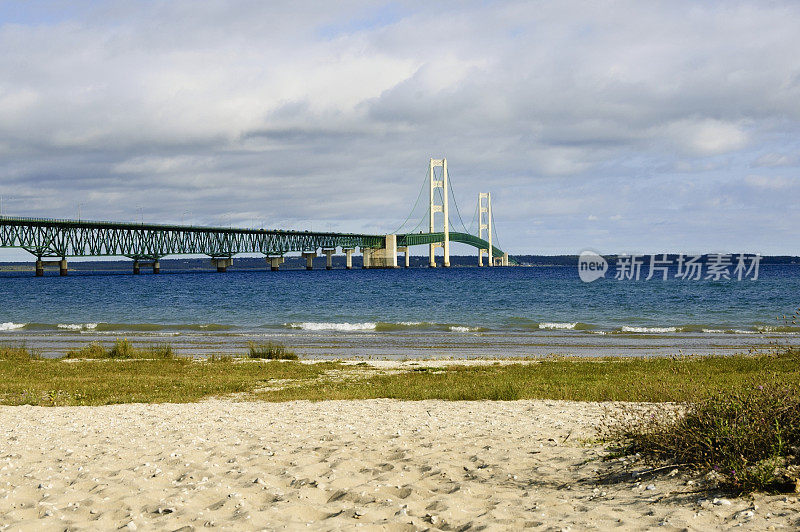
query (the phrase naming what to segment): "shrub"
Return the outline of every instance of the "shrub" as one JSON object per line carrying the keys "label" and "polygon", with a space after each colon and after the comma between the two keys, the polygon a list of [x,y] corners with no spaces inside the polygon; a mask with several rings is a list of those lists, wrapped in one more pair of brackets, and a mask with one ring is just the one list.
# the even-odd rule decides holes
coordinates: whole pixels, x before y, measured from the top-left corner
{"label": "shrub", "polygon": [[251,342],[249,345],[249,357],[257,359],[282,360],[297,360],[298,356],[293,352],[288,350],[283,344],[270,342],[263,344],[256,344]]}
{"label": "shrub", "polygon": [[702,400],[687,404],[683,412],[662,409],[657,412],[652,409],[624,412],[603,429],[604,436],[619,443],[624,453],[639,453],[657,463],[688,466],[706,474],[717,481],[720,488],[738,493],[745,493],[759,490],[776,491],[793,491],[800,486],[800,385],[774,379],[770,382],[753,384],[743,389],[714,394]]}

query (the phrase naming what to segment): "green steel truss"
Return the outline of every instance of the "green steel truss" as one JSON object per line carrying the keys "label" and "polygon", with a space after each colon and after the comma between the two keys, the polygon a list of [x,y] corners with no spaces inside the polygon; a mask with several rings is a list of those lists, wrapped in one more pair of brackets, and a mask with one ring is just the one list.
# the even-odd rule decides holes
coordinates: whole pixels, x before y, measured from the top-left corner
{"label": "green steel truss", "polygon": [[[400,247],[436,243],[444,241],[444,232],[435,232],[433,233],[415,233],[398,235],[397,244]],[[469,245],[479,249],[489,249],[489,244],[487,241],[468,233],[454,232],[450,232],[449,237],[451,242],[457,242]],[[495,246],[492,246],[492,253],[494,257],[498,257],[502,256],[504,252]]]}
{"label": "green steel truss", "polygon": [[[321,249],[350,248],[385,248],[385,235],[210,227],[49,219],[0,216],[0,247],[22,248],[39,258],[46,257],[124,256],[139,260],[156,260],[168,255],[206,255],[219,258],[231,257],[240,253],[260,253],[270,257],[291,252],[312,252]],[[442,242],[444,233],[415,233],[398,235],[397,246],[410,246]],[[488,242],[470,234],[451,232],[449,239],[483,249],[488,249]],[[501,256],[504,252],[493,246],[493,256]]]}

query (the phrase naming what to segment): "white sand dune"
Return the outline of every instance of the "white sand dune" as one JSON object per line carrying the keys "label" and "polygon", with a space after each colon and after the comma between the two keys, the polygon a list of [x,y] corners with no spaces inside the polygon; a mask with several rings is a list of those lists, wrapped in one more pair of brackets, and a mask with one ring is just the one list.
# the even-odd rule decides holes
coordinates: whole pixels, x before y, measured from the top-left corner
{"label": "white sand dune", "polygon": [[793,530],[800,526],[798,496],[770,496],[714,501],[713,494],[695,492],[680,475],[606,482],[597,476],[622,464],[597,460],[604,447],[586,442],[604,410],[601,404],[551,401],[478,402],[402,402],[389,400],[270,403],[213,400],[196,404],[124,405],[101,407],[0,407],[0,528],[12,530],[116,529],[199,530],[208,527],[233,530],[306,528],[336,530],[360,527],[370,530],[463,530],[528,528],[546,530],[635,530],[774,529]]}

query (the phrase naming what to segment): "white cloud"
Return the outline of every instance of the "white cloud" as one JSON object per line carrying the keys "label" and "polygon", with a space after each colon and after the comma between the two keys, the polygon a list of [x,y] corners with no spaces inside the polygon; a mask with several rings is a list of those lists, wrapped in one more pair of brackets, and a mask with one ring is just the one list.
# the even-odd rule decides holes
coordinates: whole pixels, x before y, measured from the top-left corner
{"label": "white cloud", "polygon": [[666,127],[667,134],[674,143],[691,154],[701,156],[716,155],[738,150],[746,146],[748,141],[748,136],[741,125],[712,119],[685,119],[673,122]]}
{"label": "white cloud", "polygon": [[760,175],[750,175],[745,178],[745,183],[750,186],[757,189],[777,190],[781,190],[797,186],[798,180],[779,176],[771,177]]}
{"label": "white cloud", "polygon": [[[738,190],[760,185],[744,181],[754,167],[795,166],[800,117],[800,35],[796,30],[800,5],[793,3],[646,3],[410,2],[402,4],[187,1],[167,2],[105,2],[41,20],[0,25],[0,47],[13,53],[0,54],[0,189],[5,208],[20,214],[70,216],[82,201],[84,216],[137,218],[136,205],[147,205],[149,219],[175,220],[179,213],[191,209],[197,222],[225,214],[236,220],[253,220],[260,211],[274,220],[325,219],[362,229],[369,212],[380,212],[387,226],[403,219],[417,195],[428,157],[446,155],[463,198],[490,189],[503,201],[503,223],[527,223],[536,213],[569,217],[587,207],[602,221],[620,215],[606,238],[636,235],[643,212],[659,211],[665,203],[701,218],[711,204],[725,207],[724,187],[686,187],[700,180],[725,180]],[[513,248],[530,251],[558,246],[561,239],[529,241],[511,234],[502,238]],[[759,221],[739,232],[742,239],[757,239]],[[554,236],[572,222],[561,219],[549,227]],[[771,188],[761,184],[765,213]]]}

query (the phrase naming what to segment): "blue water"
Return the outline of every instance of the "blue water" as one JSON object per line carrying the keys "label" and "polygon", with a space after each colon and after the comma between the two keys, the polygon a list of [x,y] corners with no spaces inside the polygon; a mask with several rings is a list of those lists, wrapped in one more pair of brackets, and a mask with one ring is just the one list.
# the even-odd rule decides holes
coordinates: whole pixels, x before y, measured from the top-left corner
{"label": "blue water", "polygon": [[775,317],[790,316],[800,304],[800,265],[762,265],[758,281],[688,281],[684,280],[618,281],[606,278],[587,284],[579,280],[575,267],[542,267],[303,271],[249,271],[170,273],[147,275],[73,273],[63,278],[53,274],[37,279],[29,273],[0,274],[0,342],[23,341],[58,353],[78,342],[124,336],[167,337],[190,350],[224,350],[261,337],[288,342],[310,356],[362,355],[369,356],[446,356],[574,354],[664,354],[686,349],[695,352],[728,351],[781,337],[793,338],[800,329]]}

